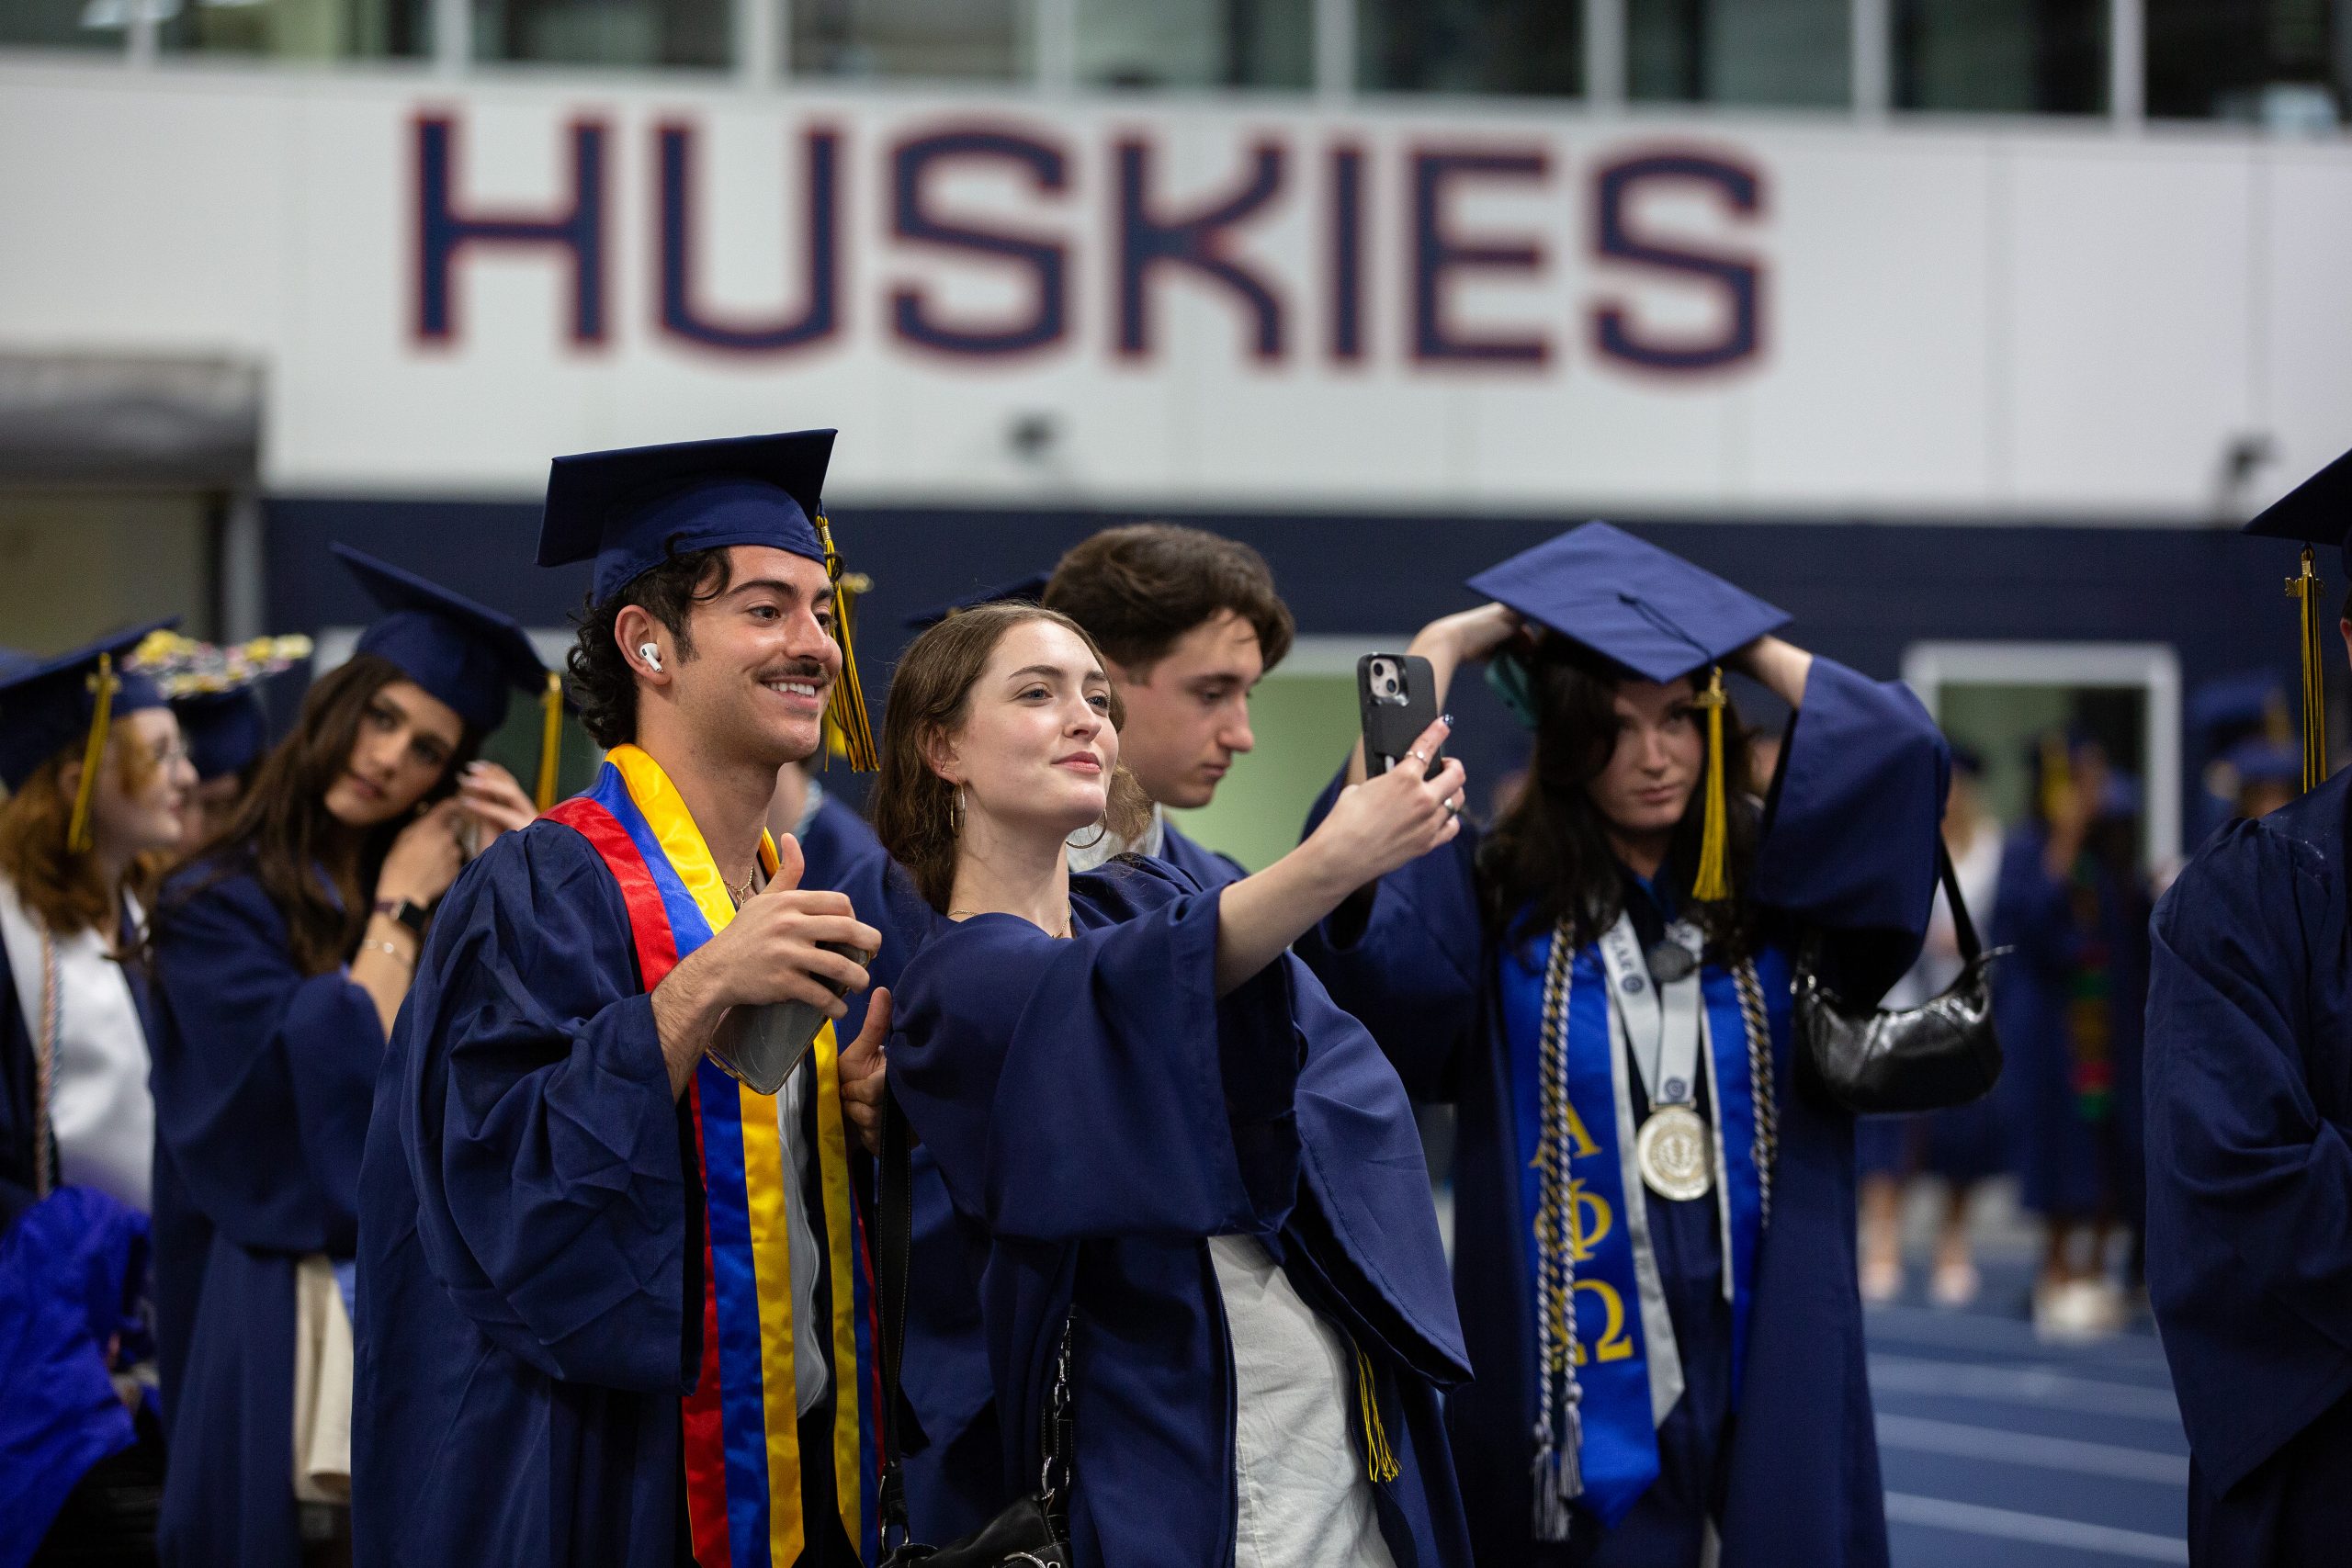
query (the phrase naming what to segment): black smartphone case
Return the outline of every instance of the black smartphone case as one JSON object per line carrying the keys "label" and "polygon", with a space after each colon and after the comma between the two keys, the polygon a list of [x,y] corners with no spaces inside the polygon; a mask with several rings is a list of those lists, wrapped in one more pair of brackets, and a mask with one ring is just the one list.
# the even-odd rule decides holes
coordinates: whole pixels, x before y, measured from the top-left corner
{"label": "black smartphone case", "polygon": [[[1412,655],[1376,653],[1360,657],[1357,671],[1361,720],[1365,750],[1367,777],[1385,773],[1395,760],[1402,757],[1439,716],[1434,694],[1433,671],[1427,660]],[[1401,705],[1375,702],[1372,688],[1371,667],[1375,659],[1394,660],[1404,670],[1407,701]],[[1429,759],[1424,777],[1433,776],[1442,765],[1443,747]]]}

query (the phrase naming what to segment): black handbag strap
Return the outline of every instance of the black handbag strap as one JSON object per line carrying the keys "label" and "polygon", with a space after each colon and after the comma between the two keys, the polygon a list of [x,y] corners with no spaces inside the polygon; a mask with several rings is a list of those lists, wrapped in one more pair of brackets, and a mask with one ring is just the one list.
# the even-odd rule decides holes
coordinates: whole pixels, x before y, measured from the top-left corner
{"label": "black handbag strap", "polygon": [[1961,955],[1965,963],[1973,963],[1983,952],[1979,937],[1960,886],[1951,857],[1939,831],[1937,837],[1937,858],[1939,876],[1951,911],[1957,942]]}

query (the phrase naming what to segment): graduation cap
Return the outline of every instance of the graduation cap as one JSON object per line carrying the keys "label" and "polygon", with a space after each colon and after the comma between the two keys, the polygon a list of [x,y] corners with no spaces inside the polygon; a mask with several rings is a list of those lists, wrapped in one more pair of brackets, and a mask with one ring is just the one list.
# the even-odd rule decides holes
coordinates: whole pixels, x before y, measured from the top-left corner
{"label": "graduation cap", "polygon": [[543,708],[543,730],[535,802],[542,812],[553,805],[563,697],[560,675],[545,667],[522,626],[513,618],[402,569],[337,542],[333,551],[387,613],[361,634],[354,651],[385,659],[428,694],[446,704],[479,734],[495,730],[505,719],[512,690],[538,694]]}
{"label": "graduation cap", "polygon": [[904,624],[909,631],[922,631],[957,613],[984,604],[1006,601],[1041,604],[1052,575],[1047,572],[1035,572],[1008,582],[999,584],[919,612],[907,617]]}
{"label": "graduation cap", "polygon": [[312,639],[300,636],[261,637],[236,644],[218,645],[191,638],[171,630],[157,630],[143,639],[130,660],[131,668],[157,682],[178,717],[184,741],[200,783],[243,772],[268,748],[270,724],[257,694],[260,682],[295,669],[312,656]]}
{"label": "graduation cap", "polygon": [[21,787],[43,763],[79,742],[85,764],[69,823],[67,848],[77,854],[89,849],[88,814],[108,729],[114,718],[166,705],[163,692],[153,681],[124,667],[125,660],[149,633],[174,623],[161,620],[115,633],[46,660],[21,655],[0,666],[0,781],[12,792]]}
{"label": "graduation cap", "polygon": [[1788,623],[1789,615],[1702,569],[1608,524],[1595,521],[1570,530],[1470,578],[1466,586],[1616,664],[1633,675],[1663,683],[1709,670],[1699,701],[1708,713],[1709,755],[1700,863],[1691,896],[1703,901],[1730,897],[1727,861],[1727,809],[1722,750],[1722,659]]}
{"label": "graduation cap", "polygon": [[[2298,602],[2301,641],[2302,714],[2302,787],[2306,792],[2324,781],[2327,766],[2324,710],[2324,645],[2323,636],[2323,582],[2313,570],[2315,546],[2352,546],[2352,452],[2345,453],[2246,524],[2244,533],[2256,536],[2303,541],[2299,574],[2287,580],[2286,592]],[[2346,550],[2346,560],[2352,563],[2352,549]]]}
{"label": "graduation cap", "polygon": [[734,546],[767,546],[823,563],[835,589],[834,635],[842,653],[842,670],[829,704],[828,719],[842,736],[852,768],[871,773],[877,761],[855,664],[849,611],[854,587],[845,582],[820,495],[837,432],[819,430],[644,446],[559,457],[551,464],[537,560],[543,567],[594,560],[592,598],[607,604],[639,576],[682,552]]}

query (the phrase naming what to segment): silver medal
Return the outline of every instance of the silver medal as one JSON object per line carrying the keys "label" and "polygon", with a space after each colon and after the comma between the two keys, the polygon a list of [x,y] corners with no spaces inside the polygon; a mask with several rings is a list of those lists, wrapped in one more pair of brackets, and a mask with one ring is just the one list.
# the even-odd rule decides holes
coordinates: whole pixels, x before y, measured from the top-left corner
{"label": "silver medal", "polygon": [[1710,1138],[1705,1120],[1687,1106],[1668,1104],[1655,1110],[1644,1122],[1636,1135],[1636,1158],[1645,1186],[1664,1199],[1685,1201],[1705,1196],[1712,1189]]}

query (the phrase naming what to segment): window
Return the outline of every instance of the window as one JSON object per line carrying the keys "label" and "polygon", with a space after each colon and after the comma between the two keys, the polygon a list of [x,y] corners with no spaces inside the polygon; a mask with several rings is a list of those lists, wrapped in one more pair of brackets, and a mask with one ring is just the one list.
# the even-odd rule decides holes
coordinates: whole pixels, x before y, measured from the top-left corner
{"label": "window", "polygon": [[1894,103],[1899,108],[1938,111],[2074,114],[2101,114],[2107,109],[2108,0],[1895,0],[1894,11]]}
{"label": "window", "polygon": [[1583,91],[1582,7],[1571,0],[1358,0],[1358,84],[1366,90],[1515,96],[1577,96]]}
{"label": "window", "polygon": [[720,69],[730,60],[730,7],[728,0],[473,0],[473,48],[475,59],[610,66],[651,66]]}
{"label": "window", "polygon": [[1077,68],[1080,81],[1111,87],[1220,86],[1305,89],[1313,84],[1313,0],[1077,0]]}
{"label": "window", "polygon": [[2251,121],[2286,130],[2333,130],[2352,96],[2352,0],[2145,0],[2147,109],[2151,116]]}
{"label": "window", "polygon": [[1627,91],[1636,100],[1757,106],[1844,107],[1851,102],[1850,0],[1627,0]]}
{"label": "window", "polygon": [[133,0],[7,0],[0,5],[0,47],[72,48],[122,53],[126,48],[126,33]]}
{"label": "window", "polygon": [[418,57],[430,53],[430,0],[96,0],[102,5],[148,4],[158,18],[158,47],[166,51],[255,55],[292,59],[326,60]]}
{"label": "window", "polygon": [[796,74],[840,77],[893,77],[1009,81],[1029,74],[1031,7],[1024,0],[790,0],[790,67]]}

